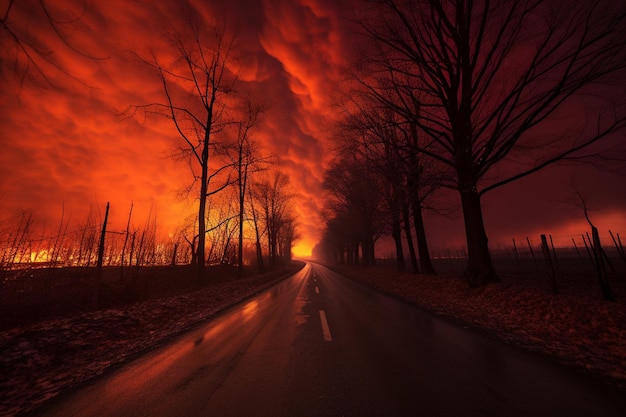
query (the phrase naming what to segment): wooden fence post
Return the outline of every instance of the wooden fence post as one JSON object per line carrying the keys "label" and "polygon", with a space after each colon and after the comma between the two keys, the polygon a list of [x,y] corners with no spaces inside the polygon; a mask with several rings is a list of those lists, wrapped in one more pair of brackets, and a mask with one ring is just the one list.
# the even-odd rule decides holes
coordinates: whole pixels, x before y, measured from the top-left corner
{"label": "wooden fence post", "polygon": [[531,255],[534,263],[537,269],[537,271],[540,271],[536,258],[533,251],[532,246],[528,237],[526,237],[526,238],[530,252]]}
{"label": "wooden fence post", "polygon": [[556,278],[556,274],[554,266],[551,257],[550,248],[547,242],[546,235],[542,233],[541,238],[541,245],[543,254],[548,268],[548,272],[550,276],[552,292],[553,296],[554,295],[558,294],[558,290]]}
{"label": "wooden fence post", "polygon": [[592,226],[593,247],[595,263],[601,289],[604,299],[608,301],[615,301],[616,297],[611,287],[608,277],[604,260],[605,255],[603,253],[597,228]]}
{"label": "wooden fence post", "polygon": [[98,254],[96,269],[96,273],[95,290],[94,290],[92,306],[94,309],[98,309],[100,306],[100,295],[102,284],[102,271],[104,252],[106,229],[108,219],[109,209],[109,202],[107,202],[104,220],[101,232]]}
{"label": "wooden fence post", "polygon": [[572,238],[572,240],[575,250],[578,259],[581,260],[582,258],[579,251],[574,238]]}
{"label": "wooden fence post", "polygon": [[[609,233],[613,241],[618,253],[623,260],[626,261],[626,255],[624,251],[624,249],[621,244],[621,239],[618,244],[618,241],[613,234],[611,230],[609,230]],[[619,240],[619,232],[617,235]]]}
{"label": "wooden fence post", "polygon": [[554,265],[557,272],[559,272],[559,267],[557,255],[554,244],[553,245],[553,240],[551,235],[549,235],[550,243],[552,250]]}
{"label": "wooden fence post", "polygon": [[[172,258],[171,261],[171,266],[175,266],[176,264],[176,260],[178,247],[178,243],[175,243],[174,245]],[[241,262],[241,261],[242,260],[238,261]]]}
{"label": "wooden fence post", "polygon": [[512,239],[513,243],[513,251],[516,262],[517,267],[517,271],[519,272],[521,271],[521,267],[520,263],[519,256],[516,245],[515,239],[514,238]]}
{"label": "wooden fence post", "polygon": [[[594,266],[595,266],[595,263],[593,255],[589,246],[593,247],[593,245],[591,245],[591,240],[590,243],[589,241],[590,245],[587,244],[587,240],[585,240],[585,234],[581,235],[589,258]],[[588,238],[588,233],[587,236]]]}

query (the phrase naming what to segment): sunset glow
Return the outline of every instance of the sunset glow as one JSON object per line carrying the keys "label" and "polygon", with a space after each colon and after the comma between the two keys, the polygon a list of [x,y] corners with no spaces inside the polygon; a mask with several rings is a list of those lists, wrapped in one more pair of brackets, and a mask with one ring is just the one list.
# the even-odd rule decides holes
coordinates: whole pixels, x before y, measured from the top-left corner
{"label": "sunset glow", "polygon": [[[62,214],[77,226],[91,214],[101,220],[107,200],[111,203],[110,229],[124,230],[130,205],[134,204],[133,223],[142,224],[154,216],[160,235],[171,238],[196,211],[197,199],[185,190],[193,181],[185,158],[175,157],[184,146],[170,120],[143,112],[128,113],[128,108],[164,101],[159,78],[136,57],[156,54],[164,63],[173,60],[164,44],[164,32],[175,27],[171,16],[180,16],[180,1],[135,2],[112,0],[105,3],[71,0],[50,4],[50,11],[59,22],[65,42],[58,38],[35,0],[15,2],[7,24],[41,51],[24,77],[24,56],[3,36],[2,61],[10,63],[19,54],[22,64],[8,65],[2,76],[0,119],[0,221],[16,219],[23,210],[33,210],[38,226],[49,232],[57,227]],[[254,135],[266,155],[275,158],[277,168],[289,177],[294,196],[299,238],[293,249],[294,257],[309,257],[325,224],[322,182],[334,149],[333,124],[338,115],[337,95],[347,77],[352,40],[346,19],[352,6],[347,1],[315,0],[265,0],[211,1],[189,0],[190,10],[208,22],[220,22],[235,35],[238,76],[246,88],[266,100],[270,107]],[[491,242],[507,242],[513,237],[553,232],[565,245],[587,225],[575,207],[567,203],[569,196],[566,184],[575,179],[588,194],[594,218],[603,229],[626,233],[625,169],[610,174],[591,167],[561,167],[551,169],[493,191],[484,197],[485,222]],[[451,210],[443,216],[427,212],[426,228],[433,247],[463,246],[464,230],[456,196],[440,197]]]}
{"label": "sunset glow", "polygon": [[302,242],[298,242],[293,248],[292,251],[294,257],[297,258],[303,258],[310,257],[312,252],[312,248],[313,248],[316,242],[306,241]]}

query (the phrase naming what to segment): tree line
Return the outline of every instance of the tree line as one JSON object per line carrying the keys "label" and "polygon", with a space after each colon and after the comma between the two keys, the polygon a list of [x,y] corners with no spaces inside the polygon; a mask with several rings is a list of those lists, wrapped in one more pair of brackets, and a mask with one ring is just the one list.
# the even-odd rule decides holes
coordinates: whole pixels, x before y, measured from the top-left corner
{"label": "tree line", "polygon": [[[233,186],[213,201],[207,224],[206,236],[207,250],[205,261],[207,265],[225,264],[241,266],[245,263],[253,266],[261,273],[282,265],[291,259],[291,245],[297,237],[288,189],[288,178],[279,173],[273,173],[265,178],[260,177],[251,184],[242,216],[244,229],[241,239],[238,234],[240,213],[236,209]],[[104,224],[103,211],[93,205],[84,219],[73,218],[62,208],[58,224],[48,226],[39,219],[35,210],[25,210],[0,222],[0,271],[8,272],[33,268],[96,267],[100,248],[100,239]],[[169,233],[162,228],[154,209],[143,219],[136,219],[132,201],[129,207],[111,207],[111,210],[128,210],[128,216],[124,227],[110,222],[104,227],[105,237],[101,262],[104,267],[119,266],[123,278],[126,269],[148,266],[187,265],[197,265],[197,221],[193,216],[182,220],[177,229]]]}
{"label": "tree line", "polygon": [[[240,65],[233,51],[237,48],[236,37],[219,23],[206,21],[192,6],[180,5],[180,14],[163,32],[164,48],[134,53],[161,86],[162,100],[148,103],[132,103],[121,116],[130,118],[140,113],[148,120],[152,117],[168,118],[178,135],[172,142],[178,149],[177,157],[187,162],[192,178],[183,193],[184,197],[198,201],[196,216],[182,220],[179,229],[166,238],[158,235],[156,220],[151,214],[143,227],[132,225],[132,203],[125,231],[113,229],[91,212],[83,224],[73,223],[63,214],[57,232],[47,231],[36,221],[34,212],[26,211],[3,221],[0,268],[7,270],[29,265],[68,266],[90,266],[96,262],[98,251],[103,253],[97,263],[122,266],[188,263],[196,267],[198,287],[207,283],[206,265],[225,262],[238,265],[239,275],[243,274],[245,242],[249,241],[254,248],[254,262],[260,272],[275,268],[291,258],[291,248],[298,237],[289,179],[277,169],[275,159],[266,155],[253,135],[268,108],[238,77]],[[55,88],[47,72],[57,70],[66,73],[64,68],[39,65],[41,50],[33,47],[11,23],[15,5],[10,1],[0,22],[16,52],[15,61],[3,60],[3,63],[15,65],[22,81],[26,82],[39,77]],[[36,6],[45,16],[53,31],[69,49],[86,58],[94,58],[74,48],[63,30],[63,24],[42,2]]]}
{"label": "tree line", "polygon": [[470,286],[476,287],[500,280],[493,268],[480,198],[486,193],[560,162],[623,163],[624,145],[614,137],[626,127],[626,109],[622,95],[626,66],[626,5],[607,1],[600,2],[540,0],[455,1],[431,0],[372,0],[356,11],[352,21],[357,38],[363,42],[352,62],[348,99],[341,105],[344,117],[339,127],[337,156],[324,181],[328,194],[328,223],[316,253],[337,262],[360,262],[366,265],[374,263],[373,242],[384,233],[390,233],[395,243],[399,269],[405,269],[402,236],[407,243],[413,271],[433,272],[422,214],[424,209],[448,209],[430,206],[430,198],[443,188],[455,190],[459,198],[464,222],[468,256],[465,275]]}
{"label": "tree line", "polygon": [[[159,80],[163,91],[164,101],[130,106],[130,114],[140,110],[170,119],[181,141],[180,155],[188,160],[192,178],[191,192],[197,193],[198,207],[194,228],[195,232],[184,236],[192,254],[192,263],[197,269],[198,286],[202,286],[206,278],[207,254],[207,235],[214,227],[208,221],[213,217],[219,225],[233,225],[227,241],[237,240],[236,256],[240,261],[243,257],[244,223],[250,221],[255,241],[256,262],[261,272],[277,267],[283,259],[291,260],[291,248],[297,239],[295,214],[288,189],[289,178],[277,171],[272,174],[266,173],[271,165],[271,158],[264,156],[260,144],[252,136],[268,107],[238,79],[239,64],[233,53],[236,46],[236,37],[218,24],[209,24],[191,9],[183,9],[179,26],[172,26],[166,33],[166,41],[170,54],[137,55],[140,60],[151,69]],[[231,187],[235,195],[225,199],[235,205],[236,218],[229,217],[229,213],[217,213],[213,206],[217,197]],[[265,238],[269,265],[264,262],[262,245]],[[243,266],[239,260],[239,275],[242,276]],[[265,180],[252,180],[255,176],[261,178],[264,174]]]}

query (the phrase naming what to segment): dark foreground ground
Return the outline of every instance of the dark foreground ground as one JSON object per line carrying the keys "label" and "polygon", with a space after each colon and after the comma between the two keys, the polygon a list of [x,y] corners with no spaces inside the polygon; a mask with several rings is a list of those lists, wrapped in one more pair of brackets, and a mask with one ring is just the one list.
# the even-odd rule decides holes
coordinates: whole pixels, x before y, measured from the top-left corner
{"label": "dark foreground ground", "polygon": [[558,295],[552,294],[550,278],[546,271],[529,260],[520,267],[509,260],[496,260],[495,265],[502,282],[488,285],[484,288],[470,289],[463,278],[464,259],[434,261],[439,276],[417,275],[397,272],[390,266],[373,268],[334,266],[335,270],[363,284],[425,309],[449,318],[466,326],[482,330],[506,342],[551,358],[564,365],[594,376],[626,392],[626,277],[625,264],[614,259],[615,271],[611,271],[610,280],[617,297],[615,302],[603,301],[597,276],[585,261],[576,259],[562,260],[557,278]]}
{"label": "dark foreground ground", "polygon": [[509,345],[482,332],[467,328],[362,285],[319,264],[313,264],[266,290],[115,371],[45,405],[35,416],[48,417],[145,417],[215,416],[226,417],[258,416],[279,417],[307,416],[380,417],[448,416],[621,417],[626,416],[626,397],[623,392],[537,355]]}
{"label": "dark foreground ground", "polygon": [[[469,289],[458,270],[439,265],[440,276],[434,277],[396,272],[389,268],[333,267],[352,279],[428,310],[441,314],[465,325],[480,329],[507,342],[550,357],[563,364],[592,375],[626,392],[626,296],[626,287],[621,273],[612,277],[619,298],[617,302],[603,302],[592,274],[561,274],[559,281],[560,295],[553,295],[543,273],[501,273],[503,283],[493,284],[481,289]],[[242,280],[217,280],[210,286],[200,291],[150,299],[132,304],[113,306],[108,309],[48,318],[0,331],[0,416],[22,414],[71,389],[122,365],[213,316],[218,312],[266,288],[290,272],[283,269],[279,274],[249,277]],[[292,265],[291,271],[297,270],[302,264]]]}
{"label": "dark foreground ground", "polygon": [[[229,307],[265,289],[302,268],[303,262],[294,262],[290,266],[270,273],[237,279],[231,271],[222,270],[223,276],[216,277],[216,271],[212,270],[213,278],[203,290],[181,293],[191,281],[184,273],[184,269],[164,267],[161,271],[144,271],[143,275],[152,278],[152,283],[145,286],[144,297],[149,298],[144,302],[123,303],[117,297],[114,307],[83,313],[74,305],[46,309],[47,314],[57,314],[34,322],[34,317],[30,317],[22,324],[0,331],[0,416],[21,415],[40,406],[47,401],[81,384],[118,367],[168,341]],[[21,285],[31,287],[26,282]]]}

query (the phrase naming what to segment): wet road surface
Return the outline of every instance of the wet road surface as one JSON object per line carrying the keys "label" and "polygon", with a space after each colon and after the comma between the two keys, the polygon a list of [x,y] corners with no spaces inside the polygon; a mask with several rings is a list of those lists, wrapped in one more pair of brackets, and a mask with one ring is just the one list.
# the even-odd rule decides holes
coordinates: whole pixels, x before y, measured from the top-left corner
{"label": "wet road surface", "polygon": [[253,298],[223,313],[206,324],[40,411],[47,416],[422,416],[626,416],[626,398],[620,393],[541,357],[520,351],[475,331],[469,330],[364,287],[316,264],[307,264],[302,271]]}

